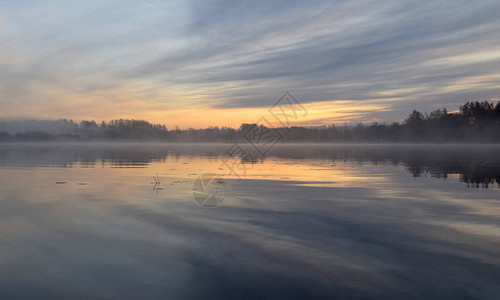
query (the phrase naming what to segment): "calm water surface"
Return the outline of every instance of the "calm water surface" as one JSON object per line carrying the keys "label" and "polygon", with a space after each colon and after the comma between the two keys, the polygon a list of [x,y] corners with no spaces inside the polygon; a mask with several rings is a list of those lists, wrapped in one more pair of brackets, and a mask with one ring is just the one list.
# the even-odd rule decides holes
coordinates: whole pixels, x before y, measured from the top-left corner
{"label": "calm water surface", "polygon": [[[382,299],[499,299],[500,288],[500,146],[393,145],[279,145],[264,159],[245,163],[239,174],[227,174],[227,167],[221,164],[221,156],[229,145],[0,145],[0,299]],[[203,173],[221,174],[228,191],[220,207],[203,208],[193,200],[193,183]]]}

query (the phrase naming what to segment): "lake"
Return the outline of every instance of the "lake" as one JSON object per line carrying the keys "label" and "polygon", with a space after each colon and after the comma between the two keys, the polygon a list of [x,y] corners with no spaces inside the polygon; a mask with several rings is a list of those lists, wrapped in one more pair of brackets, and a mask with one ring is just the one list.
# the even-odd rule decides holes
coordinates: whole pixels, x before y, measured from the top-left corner
{"label": "lake", "polygon": [[249,160],[239,156],[227,157],[227,149],[233,145],[191,144],[1,144],[0,150],[0,299],[358,299],[498,299],[500,292],[500,145],[277,145],[265,155]]}

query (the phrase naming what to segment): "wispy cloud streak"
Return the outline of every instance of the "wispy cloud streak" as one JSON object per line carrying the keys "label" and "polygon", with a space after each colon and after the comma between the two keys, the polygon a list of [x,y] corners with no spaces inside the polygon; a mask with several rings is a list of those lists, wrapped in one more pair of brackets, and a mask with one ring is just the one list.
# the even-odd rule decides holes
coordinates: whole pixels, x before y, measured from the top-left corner
{"label": "wispy cloud streak", "polygon": [[[498,97],[500,93],[498,82],[500,74],[500,3],[496,1],[386,1],[380,4],[365,0],[345,1],[232,1],[218,0],[160,1],[156,0],[106,1],[65,1],[52,0],[41,3],[36,1],[11,2],[0,6],[0,102],[2,106],[0,118],[101,118],[124,117],[147,118],[168,123],[162,116],[173,110],[201,109],[256,109],[266,107],[288,89],[304,103],[324,103],[333,107],[340,101],[351,101],[353,115],[366,120],[399,120],[411,109],[428,110],[446,106],[452,109],[465,101]],[[384,109],[360,113],[370,102],[385,100]]]}

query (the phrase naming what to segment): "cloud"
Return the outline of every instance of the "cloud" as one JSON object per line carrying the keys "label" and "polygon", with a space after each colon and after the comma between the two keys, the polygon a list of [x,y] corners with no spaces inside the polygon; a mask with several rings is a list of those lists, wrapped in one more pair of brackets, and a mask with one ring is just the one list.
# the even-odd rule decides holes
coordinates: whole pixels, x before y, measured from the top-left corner
{"label": "cloud", "polygon": [[[364,106],[371,101],[385,99],[390,106],[388,110],[359,114],[362,119],[400,120],[413,109],[429,110],[445,106],[455,110],[464,101],[499,97],[498,81],[500,62],[499,42],[500,22],[497,17],[500,10],[500,4],[495,1],[424,1],[414,2],[388,1],[381,4],[363,0],[349,1],[229,1],[216,0],[204,1],[112,1],[104,3],[97,1],[78,1],[70,3],[54,0],[43,3],[24,1],[22,5],[9,3],[0,8],[0,15],[6,16],[0,25],[1,54],[0,85],[1,117],[37,117],[36,110],[45,111],[42,116],[51,116],[50,110],[57,107],[58,117],[81,118],[79,107],[85,111],[85,116],[104,116],[102,106],[119,117],[141,117],[141,107],[145,107],[144,115],[150,117],[156,106],[159,119],[166,109],[204,106],[208,109],[225,108],[252,108],[267,107],[285,91],[290,91],[303,103],[349,101]],[[29,113],[19,113],[20,103],[34,107]],[[120,95],[118,100],[104,98],[108,94]],[[351,111],[355,114],[358,106],[354,104]],[[134,114],[125,105],[132,105]],[[76,99],[87,99],[84,104]]]}

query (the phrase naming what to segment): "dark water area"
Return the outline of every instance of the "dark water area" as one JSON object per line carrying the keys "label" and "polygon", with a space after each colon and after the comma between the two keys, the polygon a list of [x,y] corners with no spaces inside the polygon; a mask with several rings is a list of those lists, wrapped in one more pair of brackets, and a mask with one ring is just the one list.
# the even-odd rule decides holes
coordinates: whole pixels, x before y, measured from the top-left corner
{"label": "dark water area", "polygon": [[[223,163],[229,145],[219,144],[2,144],[0,150],[0,299],[7,299],[329,299],[498,299],[500,292],[500,145],[398,145],[282,144],[252,162],[237,156],[238,168],[229,173],[230,166]],[[219,207],[205,208],[196,202],[193,186],[202,174],[218,174],[227,186]]]}

